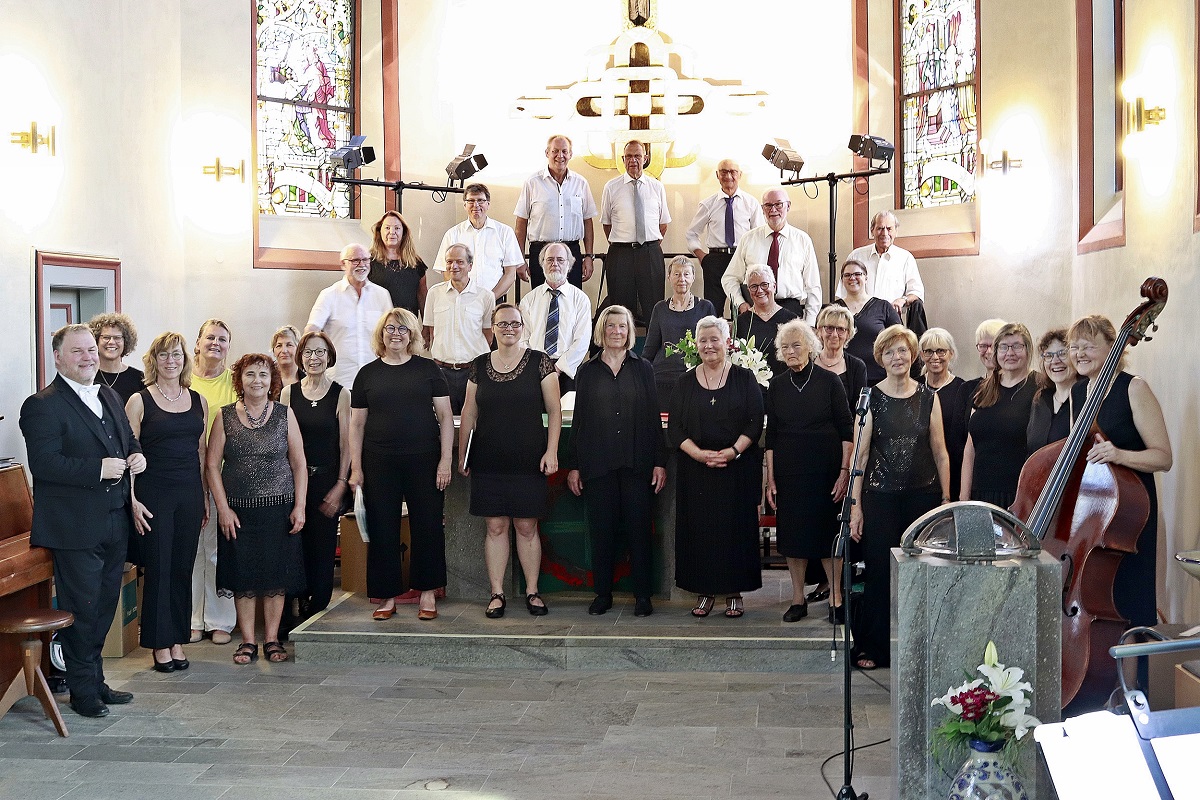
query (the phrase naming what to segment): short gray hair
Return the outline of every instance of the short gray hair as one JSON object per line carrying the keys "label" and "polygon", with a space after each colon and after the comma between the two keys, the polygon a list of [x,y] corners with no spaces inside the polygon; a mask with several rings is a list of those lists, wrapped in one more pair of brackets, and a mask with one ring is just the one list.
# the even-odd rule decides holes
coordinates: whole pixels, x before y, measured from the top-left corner
{"label": "short gray hair", "polygon": [[810,360],[814,358],[816,353],[820,352],[822,348],[812,327],[807,324],[802,318],[790,320],[779,326],[774,342],[776,352],[780,354],[784,336],[799,333],[808,349],[808,356]]}
{"label": "short gray hair", "polygon": [[545,262],[547,255],[551,248],[556,246],[562,248],[567,258],[567,273],[575,263],[574,257],[567,245],[561,242],[550,242],[543,246],[538,257],[539,265],[545,268]]}
{"label": "short gray hair", "polygon": [[728,338],[731,334],[728,320],[718,316],[710,315],[702,318],[696,323],[695,334],[698,338],[702,329],[715,327],[721,330],[724,336]]}
{"label": "short gray hair", "polygon": [[774,273],[768,265],[757,264],[749,267],[745,275],[744,284],[749,285],[753,275],[765,275],[773,286],[777,286],[777,281]]}

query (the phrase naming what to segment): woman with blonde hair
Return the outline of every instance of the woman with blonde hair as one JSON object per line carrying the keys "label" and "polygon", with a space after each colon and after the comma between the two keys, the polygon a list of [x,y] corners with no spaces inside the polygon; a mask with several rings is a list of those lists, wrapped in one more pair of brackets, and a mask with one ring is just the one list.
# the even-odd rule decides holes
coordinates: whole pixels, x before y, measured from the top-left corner
{"label": "woman with blonde hair", "polygon": [[866,366],[860,358],[847,352],[845,346],[856,333],[853,316],[846,307],[834,304],[822,308],[817,317],[815,331],[822,347],[813,355],[817,365],[839,376],[845,390],[849,407],[853,412],[862,389],[866,386]]}
{"label": "woman with blonde hair", "polygon": [[959,493],[963,452],[967,436],[967,423],[970,401],[966,388],[968,383],[953,373],[951,368],[958,356],[954,337],[944,328],[935,327],[929,329],[921,336],[919,345],[922,364],[920,380],[938,395],[942,416],[944,438],[950,461],[950,496],[957,498]]}
{"label": "woman with blonde hair", "polygon": [[284,387],[290,386],[304,377],[304,372],[297,359],[297,352],[301,333],[292,325],[286,323],[274,332],[271,339],[271,350],[280,373],[282,382]]}
{"label": "woman with blonde hair", "polygon": [[418,254],[409,226],[399,212],[390,209],[373,225],[373,241],[370,249],[371,263],[368,280],[388,290],[393,306],[406,309],[416,314],[424,307],[427,288],[426,266]]}

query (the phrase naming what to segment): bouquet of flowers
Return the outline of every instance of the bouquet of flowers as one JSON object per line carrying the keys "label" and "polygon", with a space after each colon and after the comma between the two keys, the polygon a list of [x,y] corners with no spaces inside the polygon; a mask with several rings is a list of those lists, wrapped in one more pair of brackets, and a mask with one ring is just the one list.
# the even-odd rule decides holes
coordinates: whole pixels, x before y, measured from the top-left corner
{"label": "bouquet of flowers", "polygon": [[[766,387],[772,377],[772,373],[762,353],[755,348],[755,339],[752,335],[749,339],[731,339],[729,347],[729,359],[731,363],[751,371],[760,385]],[[701,360],[693,332],[689,330],[679,342],[666,344],[665,352],[667,356],[682,355],[685,365],[689,368],[694,368],[700,364]]]}
{"label": "bouquet of flowers", "polygon": [[992,745],[1003,743],[1004,755],[1010,760],[1015,754],[1013,750],[1029,730],[1040,723],[1038,719],[1026,713],[1030,705],[1031,684],[1022,680],[1025,671],[1016,667],[1007,668],[999,662],[995,643],[989,641],[984,654],[984,662],[976,669],[984,677],[971,679],[967,672],[968,682],[951,689],[943,696],[933,700],[931,706],[943,706],[952,714],[935,731],[935,735],[951,749],[965,748],[973,739]]}

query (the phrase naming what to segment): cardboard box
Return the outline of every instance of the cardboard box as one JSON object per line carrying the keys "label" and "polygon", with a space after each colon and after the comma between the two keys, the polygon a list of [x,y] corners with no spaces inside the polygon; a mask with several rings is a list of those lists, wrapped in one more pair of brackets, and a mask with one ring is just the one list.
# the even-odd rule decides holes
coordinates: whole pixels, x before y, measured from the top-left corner
{"label": "cardboard box", "polygon": [[101,655],[106,658],[118,658],[123,657],[139,647],[139,615],[140,591],[137,579],[137,571],[135,565],[127,564],[123,575],[120,595],[112,624],[106,637]]}
{"label": "cardboard box", "polygon": [[1175,708],[1181,708],[1200,707],[1200,660],[1175,665]]}
{"label": "cardboard box", "polygon": [[[361,535],[353,512],[341,516],[338,527],[340,554],[341,590],[351,592],[365,595],[367,591],[366,580],[366,563],[369,544],[362,541]],[[407,590],[409,578],[410,560],[408,554],[410,543],[410,534],[409,521],[405,507],[401,530],[401,545],[403,549],[402,564],[402,586]]]}

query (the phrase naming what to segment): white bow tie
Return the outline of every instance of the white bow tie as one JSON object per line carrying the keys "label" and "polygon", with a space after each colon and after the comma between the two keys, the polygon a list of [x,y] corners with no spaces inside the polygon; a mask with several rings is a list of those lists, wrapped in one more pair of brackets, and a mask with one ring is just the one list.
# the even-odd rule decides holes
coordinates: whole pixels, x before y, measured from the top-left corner
{"label": "white bow tie", "polygon": [[99,387],[98,385],[90,385],[88,386],[80,386],[80,392],[81,396],[98,397]]}

